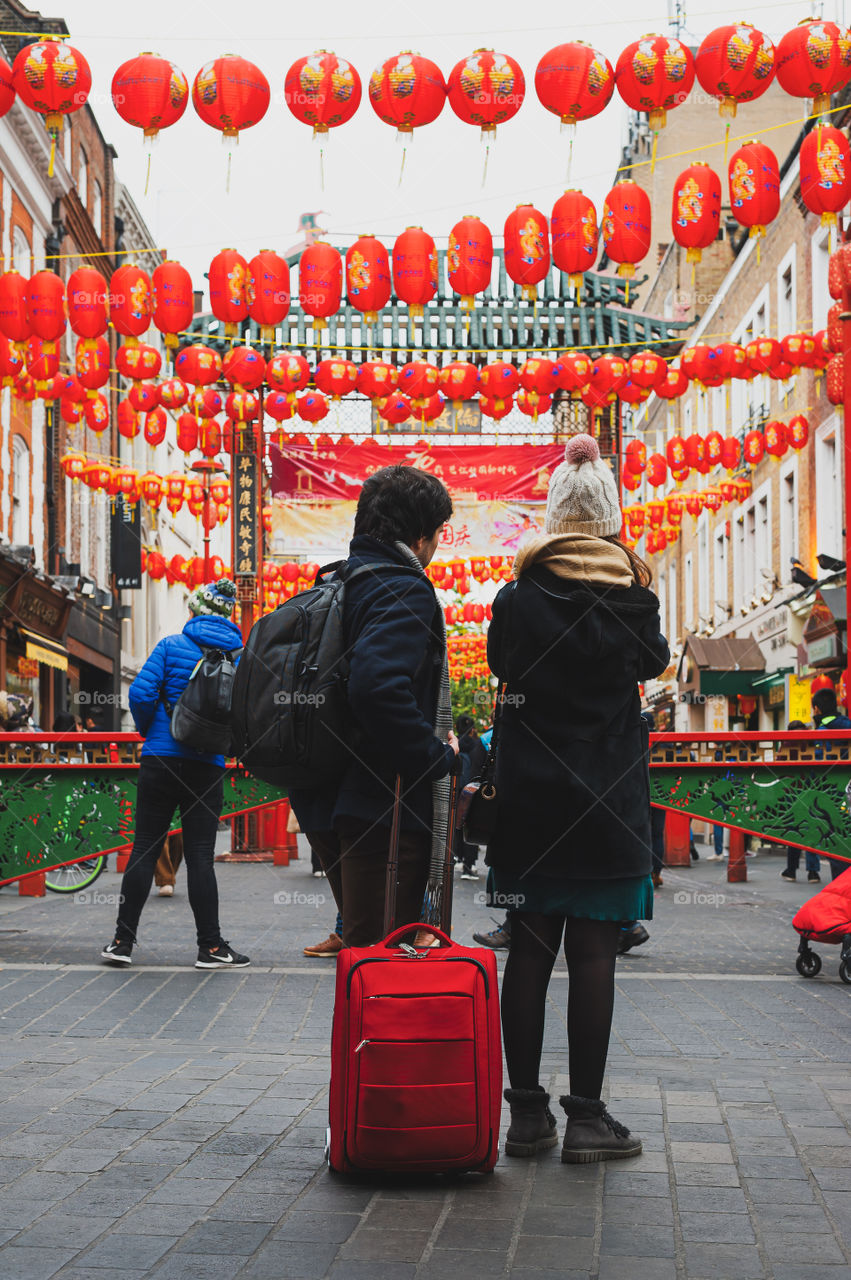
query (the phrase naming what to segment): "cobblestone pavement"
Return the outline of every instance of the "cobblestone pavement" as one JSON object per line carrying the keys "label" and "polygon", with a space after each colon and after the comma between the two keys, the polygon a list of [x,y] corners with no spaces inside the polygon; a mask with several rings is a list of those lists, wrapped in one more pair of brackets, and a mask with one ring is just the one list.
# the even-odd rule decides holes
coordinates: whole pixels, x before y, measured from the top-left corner
{"label": "cobblestone pavement", "polygon": [[[13,887],[0,891],[0,1139],[0,1275],[11,1280],[208,1280],[212,1276],[250,1280],[407,1280],[554,1279],[639,1280],[847,1280],[851,1275],[851,992],[837,979],[837,948],[822,947],[823,974],[810,982],[797,977],[791,915],[816,886],[781,882],[779,858],[749,858],[749,884],[728,886],[719,863],[666,872],[649,943],[621,961],[608,1090],[611,1110],[643,1137],[643,1156],[605,1166],[563,1167],[555,1150],[534,1161],[501,1159],[494,1176],[441,1182],[392,1179],[364,1182],[328,1176],[323,1162],[334,963],[302,958],[301,947],[328,933],[335,912],[325,882],[311,877],[304,857],[288,868],[222,864],[219,876],[225,934],[255,961],[250,971],[197,973],[184,880],[173,899],[152,898],[143,917],[144,941],[129,972],[104,968],[96,958],[112,927],[119,877],[106,872],[82,898],[19,899]],[[552,982],[543,1076],[555,1094],[566,1091],[563,972]],[[489,922],[482,883],[456,882],[455,934],[462,941]]]}

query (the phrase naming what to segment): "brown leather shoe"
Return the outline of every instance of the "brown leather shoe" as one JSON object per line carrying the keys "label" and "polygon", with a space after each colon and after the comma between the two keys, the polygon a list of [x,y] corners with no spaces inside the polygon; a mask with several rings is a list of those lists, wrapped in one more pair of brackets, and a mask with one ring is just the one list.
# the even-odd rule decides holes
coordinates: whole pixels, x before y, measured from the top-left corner
{"label": "brown leather shoe", "polygon": [[326,939],[312,946],[305,947],[302,953],[306,956],[313,957],[335,957],[343,947],[342,939],[335,931]]}
{"label": "brown leather shoe", "polygon": [[652,878],[652,882],[655,888],[661,888],[664,882],[661,873],[653,873]]}

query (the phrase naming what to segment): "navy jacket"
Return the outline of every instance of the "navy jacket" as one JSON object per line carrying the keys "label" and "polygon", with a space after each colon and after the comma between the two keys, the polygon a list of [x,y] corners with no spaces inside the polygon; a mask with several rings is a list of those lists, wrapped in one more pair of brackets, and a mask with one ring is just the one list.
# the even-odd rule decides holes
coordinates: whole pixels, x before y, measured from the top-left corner
{"label": "navy jacket", "polygon": [[[359,740],[351,743],[351,762],[335,790],[292,790],[289,796],[303,831],[332,829],[339,818],[353,817],[389,827],[392,817],[396,772],[403,774],[402,827],[408,830],[431,830],[431,782],[448,774],[455,756],[450,747],[435,737],[434,726],[443,657],[442,628],[437,597],[430,580],[412,569],[406,573],[377,570],[354,579],[346,589],[343,621],[345,641],[350,660],[349,701],[359,732]],[[391,546],[362,535],[351,539],[349,558],[351,566],[379,562],[408,565],[403,555]]]}
{"label": "navy jacket", "polygon": [[202,646],[231,652],[242,648],[242,635],[236,624],[222,617],[202,615],[189,619],[181,633],[164,637],[154,648],[129,690],[130,707],[137,729],[145,738],[142,756],[176,756],[219,765],[224,765],[224,757],[217,754],[198,752],[176,741],[170,732],[170,720],[162,700],[163,693],[172,707],[185,688],[197,663],[202,656]]}

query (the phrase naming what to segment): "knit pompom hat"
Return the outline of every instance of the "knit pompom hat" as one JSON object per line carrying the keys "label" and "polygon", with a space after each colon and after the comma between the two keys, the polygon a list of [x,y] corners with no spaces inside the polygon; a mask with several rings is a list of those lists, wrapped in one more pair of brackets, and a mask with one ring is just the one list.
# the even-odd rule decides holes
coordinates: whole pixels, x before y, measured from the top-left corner
{"label": "knit pompom hat", "polygon": [[615,481],[609,466],[601,459],[596,441],[589,434],[577,434],[569,439],[565,451],[565,461],[556,468],[549,481],[544,530],[549,534],[581,533],[601,537],[618,534],[622,526],[622,515]]}
{"label": "knit pompom hat", "polygon": [[197,587],[189,596],[188,605],[190,612],[196,615],[222,616],[229,619],[236,604],[237,587],[230,579],[223,578],[218,581],[210,582]]}

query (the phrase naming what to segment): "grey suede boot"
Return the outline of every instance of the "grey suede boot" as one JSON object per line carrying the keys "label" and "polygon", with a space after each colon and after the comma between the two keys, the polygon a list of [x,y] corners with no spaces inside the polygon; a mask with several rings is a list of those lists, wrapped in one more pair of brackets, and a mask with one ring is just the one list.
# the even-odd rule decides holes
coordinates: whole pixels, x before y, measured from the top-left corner
{"label": "grey suede boot", "polygon": [[510,1105],[511,1120],[505,1143],[505,1152],[507,1156],[530,1157],[557,1144],[558,1138],[556,1121],[549,1107],[550,1095],[539,1086],[535,1089],[505,1089],[504,1096]]}
{"label": "grey suede boot", "polygon": [[592,1163],[635,1156],[642,1152],[642,1142],[631,1134],[629,1130],[610,1116],[604,1103],[600,1100],[582,1098],[574,1095],[564,1095],[559,1100],[567,1115],[567,1121],[561,1157],[563,1163]]}

